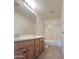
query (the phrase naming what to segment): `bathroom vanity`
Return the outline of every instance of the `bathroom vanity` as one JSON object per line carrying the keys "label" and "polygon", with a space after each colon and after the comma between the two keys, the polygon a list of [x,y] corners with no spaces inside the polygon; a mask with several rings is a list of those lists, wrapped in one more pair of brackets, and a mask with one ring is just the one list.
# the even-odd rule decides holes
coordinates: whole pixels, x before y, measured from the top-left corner
{"label": "bathroom vanity", "polygon": [[[30,10],[29,10],[28,6],[27,8],[26,6],[23,2],[22,0],[14,0],[14,37],[17,39],[14,39],[14,59],[35,59],[39,56],[42,51],[43,53],[44,47],[44,37],[40,36],[36,36],[37,32],[37,18],[35,14]],[[28,35],[31,34],[33,35]],[[39,32],[40,34],[40,31]]]}
{"label": "bathroom vanity", "polygon": [[43,53],[44,47],[44,37],[41,37],[37,36],[39,37],[29,38],[22,38],[24,39],[20,38],[15,40],[14,43],[14,59],[35,59],[39,56],[42,51]]}

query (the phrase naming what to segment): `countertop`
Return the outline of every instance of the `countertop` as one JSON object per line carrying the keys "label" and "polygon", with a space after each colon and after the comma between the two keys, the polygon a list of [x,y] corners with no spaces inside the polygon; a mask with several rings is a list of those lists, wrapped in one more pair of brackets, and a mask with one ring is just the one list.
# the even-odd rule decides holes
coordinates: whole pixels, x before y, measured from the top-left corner
{"label": "countertop", "polygon": [[22,41],[35,39],[39,38],[43,38],[43,36],[26,36],[22,37],[16,38],[15,37],[14,42],[16,42]]}

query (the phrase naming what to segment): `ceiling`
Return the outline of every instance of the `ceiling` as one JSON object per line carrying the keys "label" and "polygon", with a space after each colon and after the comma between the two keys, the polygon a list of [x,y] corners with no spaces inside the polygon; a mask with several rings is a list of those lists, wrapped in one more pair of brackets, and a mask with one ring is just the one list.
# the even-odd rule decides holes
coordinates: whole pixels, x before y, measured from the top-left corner
{"label": "ceiling", "polygon": [[34,11],[43,18],[45,19],[49,19],[53,18],[60,17],[61,13],[62,6],[63,0],[34,0],[36,4],[36,7]]}
{"label": "ceiling", "polygon": [[[34,12],[36,12],[41,18],[45,19],[49,19],[56,18],[61,16],[61,12],[62,8],[63,0],[32,0],[35,2],[36,6],[34,10]],[[17,1],[19,2],[21,0]],[[26,13],[25,11],[24,14]],[[20,4],[21,4],[21,3],[20,2]]]}

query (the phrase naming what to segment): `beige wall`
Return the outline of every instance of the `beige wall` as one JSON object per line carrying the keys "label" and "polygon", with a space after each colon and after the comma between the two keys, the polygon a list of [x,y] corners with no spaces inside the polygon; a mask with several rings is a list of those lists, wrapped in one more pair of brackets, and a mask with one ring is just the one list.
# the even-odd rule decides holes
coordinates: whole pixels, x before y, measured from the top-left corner
{"label": "beige wall", "polygon": [[59,18],[55,18],[55,19],[44,20],[44,36],[46,40],[55,40],[62,39],[62,31],[63,33],[62,26],[62,22]]}
{"label": "beige wall", "polygon": [[34,31],[34,22],[31,21],[31,19],[27,19],[23,17],[18,14],[15,13],[14,16],[14,33],[17,34],[32,34]]}

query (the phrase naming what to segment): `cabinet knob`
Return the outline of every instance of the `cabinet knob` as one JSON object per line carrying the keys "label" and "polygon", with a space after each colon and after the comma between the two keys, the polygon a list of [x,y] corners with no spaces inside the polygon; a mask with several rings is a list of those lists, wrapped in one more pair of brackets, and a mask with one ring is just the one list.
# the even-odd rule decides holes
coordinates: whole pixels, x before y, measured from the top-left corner
{"label": "cabinet knob", "polygon": [[25,53],[26,53],[26,51],[22,51]]}

